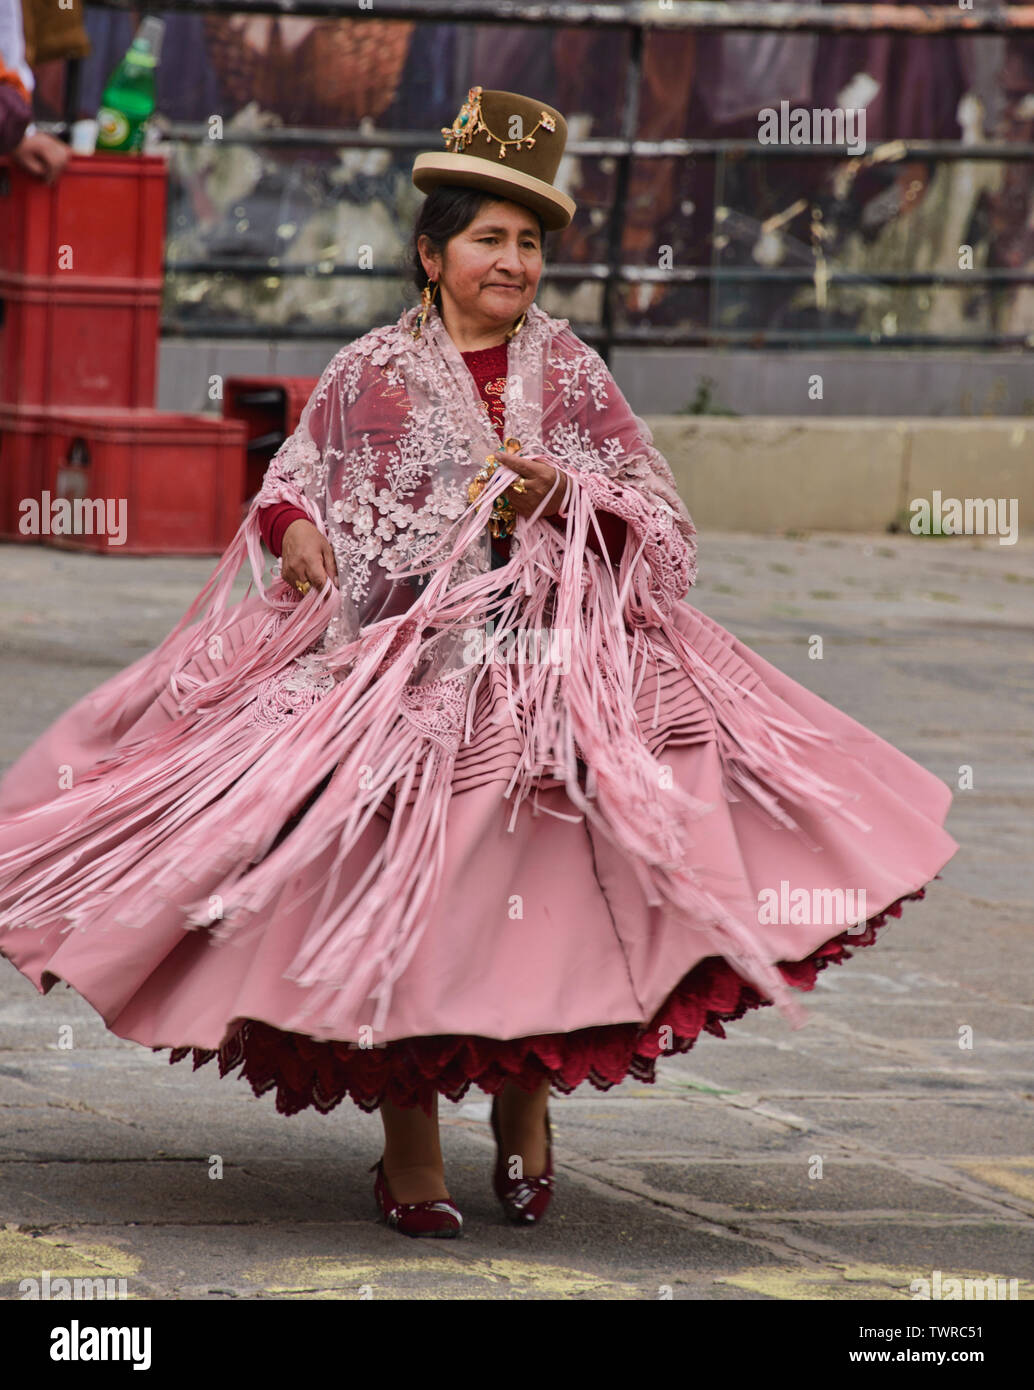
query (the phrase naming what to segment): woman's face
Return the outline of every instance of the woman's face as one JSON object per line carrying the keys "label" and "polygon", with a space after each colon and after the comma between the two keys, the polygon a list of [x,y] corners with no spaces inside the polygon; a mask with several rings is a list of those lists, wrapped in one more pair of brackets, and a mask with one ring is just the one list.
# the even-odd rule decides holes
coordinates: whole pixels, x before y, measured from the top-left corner
{"label": "woman's face", "polygon": [[420,238],[419,250],[428,275],[439,280],[439,300],[445,324],[476,332],[509,327],[534,301],[543,266],[543,253],[538,221],[531,211],[507,200],[485,203],[470,225],[447,241],[443,257],[435,257],[425,236]]}

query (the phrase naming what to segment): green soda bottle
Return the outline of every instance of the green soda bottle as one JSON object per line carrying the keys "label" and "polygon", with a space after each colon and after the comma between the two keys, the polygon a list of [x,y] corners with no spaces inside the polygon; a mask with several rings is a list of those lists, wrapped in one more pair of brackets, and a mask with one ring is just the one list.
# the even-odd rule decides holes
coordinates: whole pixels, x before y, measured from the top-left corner
{"label": "green soda bottle", "polygon": [[96,149],[106,151],[140,151],[143,147],[145,123],[156,107],[155,69],[159,60],[165,21],[158,17],[148,16],[143,19],[127,53],[108,80],[97,115],[98,129]]}

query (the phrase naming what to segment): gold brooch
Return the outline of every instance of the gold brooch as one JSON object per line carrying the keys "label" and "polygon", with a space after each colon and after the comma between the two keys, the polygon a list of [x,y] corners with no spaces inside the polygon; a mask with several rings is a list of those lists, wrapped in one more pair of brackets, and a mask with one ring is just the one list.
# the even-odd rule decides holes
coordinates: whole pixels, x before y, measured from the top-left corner
{"label": "gold brooch", "polygon": [[540,112],[540,119],[530,133],[514,140],[505,140],[495,135],[485,123],[481,109],[482,86],[469,88],[468,96],[451,127],[442,127],[441,131],[451,152],[460,152],[473,141],[476,134],[483,133],[488,141],[496,140],[499,145],[499,159],[505,158],[507,146],[514,145],[519,149],[522,145],[535,146],[534,134],[541,128],[553,132],[556,128],[556,120],[545,111]]}
{"label": "gold brooch", "polygon": [[[505,492],[495,498],[488,523],[493,537],[502,538],[510,535],[515,527],[516,514]],[[493,454],[486,457],[485,463],[468,485],[467,494],[469,502],[474,503],[484,490],[486,484],[499,465],[499,459]],[[521,445],[518,439],[509,436],[504,443],[504,451],[511,453],[519,453]],[[512,485],[515,492],[527,491],[523,478]]]}

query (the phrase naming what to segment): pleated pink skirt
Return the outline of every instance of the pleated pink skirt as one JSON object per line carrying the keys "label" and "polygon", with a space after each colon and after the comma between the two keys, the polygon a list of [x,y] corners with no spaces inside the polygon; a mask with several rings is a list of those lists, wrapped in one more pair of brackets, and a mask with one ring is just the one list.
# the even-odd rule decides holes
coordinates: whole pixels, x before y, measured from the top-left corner
{"label": "pleated pink skirt", "polygon": [[[509,829],[513,808],[505,793],[520,751],[516,730],[505,723],[505,668],[491,665],[480,685],[471,737],[454,762],[442,888],[406,970],[395,983],[388,1020],[374,1044],[364,1032],[364,1000],[358,987],[300,986],[285,975],[312,920],[320,866],[285,880],[278,900],[245,934],[225,941],[184,926],[182,905],[173,900],[141,930],[115,922],[118,906],[83,930],[66,931],[60,922],[0,932],[0,951],[43,992],[65,980],[93,1006],[115,1034],[201,1065],[215,1058],[223,1075],[238,1069],[258,1094],[274,1089],[280,1111],[328,1110],[347,1097],[369,1111],[387,1096],[398,1104],[429,1107],[436,1092],[457,1101],[473,1086],[494,1093],[509,1079],[531,1090],[547,1077],[564,1093],[586,1082],[605,1089],[629,1076],[651,1082],[658,1057],[687,1051],[703,1031],[723,1037],[723,1025],[767,1001],[719,955],[703,926],[645,900],[638,878],[620,850],[579,817],[562,784],[543,780]],[[789,986],[807,992],[823,967],[850,959],[908,899],[917,899],[959,846],[943,828],[952,795],[943,782],[885,741],[780,672],[687,602],[675,609],[679,629],[717,670],[746,689],[762,689],[773,713],[833,736],[810,755],[814,772],[858,795],[851,807],[870,828],[864,833],[816,808],[795,804],[792,815],[818,849],[768,819],[750,799],[726,800],[712,711],[682,668],[652,665],[637,696],[643,738],[677,785],[714,808],[691,826],[694,867],[722,903],[751,921]],[[74,707],[21,759],[0,789],[0,816],[34,776],[52,775],[54,750],[74,746],[85,764],[105,753],[88,699]],[[384,838],[397,808],[388,796],[353,851],[341,886],[354,882]],[[155,692],[131,729],[135,736],[174,717],[175,707],[167,692]],[[860,925],[831,918],[829,906],[849,893],[866,907]],[[237,635],[242,643],[259,610],[253,598],[238,608]],[[185,901],[207,890],[196,882],[184,887]],[[782,911],[760,913],[762,901],[782,902]],[[284,831],[305,833],[297,814]],[[223,660],[233,661],[234,640],[228,640]]]}

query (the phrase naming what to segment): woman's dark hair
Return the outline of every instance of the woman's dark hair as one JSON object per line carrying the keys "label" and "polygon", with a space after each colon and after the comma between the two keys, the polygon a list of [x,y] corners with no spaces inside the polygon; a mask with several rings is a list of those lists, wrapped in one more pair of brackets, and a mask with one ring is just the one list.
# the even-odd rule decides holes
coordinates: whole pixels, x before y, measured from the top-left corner
{"label": "woman's dark hair", "polygon": [[[429,282],[418,249],[419,237],[426,235],[437,252],[442,253],[447,242],[470,225],[486,203],[506,201],[502,195],[495,195],[480,189],[454,185],[437,185],[429,193],[421,206],[415,225],[410,248],[414,283],[421,292]],[[547,230],[540,215],[529,207],[539,226],[542,249],[545,255]]]}

